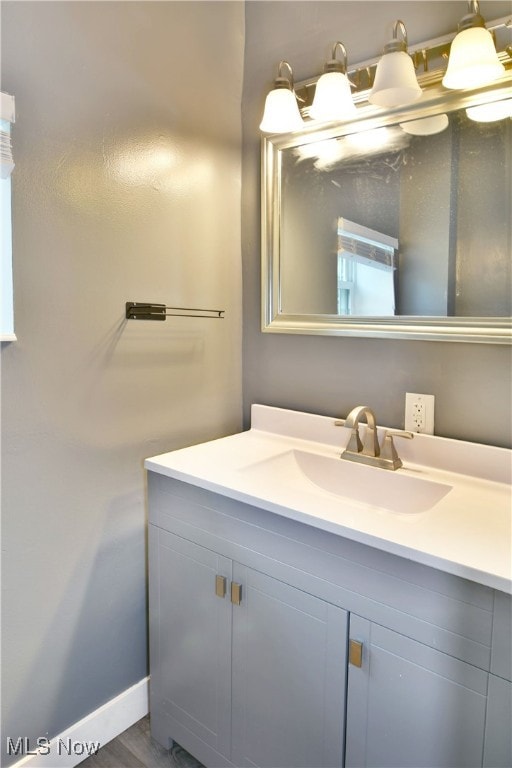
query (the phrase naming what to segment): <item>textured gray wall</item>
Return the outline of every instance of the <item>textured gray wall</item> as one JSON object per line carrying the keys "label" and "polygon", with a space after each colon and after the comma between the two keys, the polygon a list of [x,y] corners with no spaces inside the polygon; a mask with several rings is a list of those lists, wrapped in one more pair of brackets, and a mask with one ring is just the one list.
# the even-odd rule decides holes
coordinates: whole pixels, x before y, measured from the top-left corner
{"label": "textured gray wall", "polygon": [[[244,32],[244,5],[226,2],[3,2],[2,7],[2,89],[16,95],[17,121],[13,131],[16,166],[13,176],[15,323],[18,342],[2,346],[2,631],[3,739],[54,735],[147,675],[144,457],[241,429],[240,112]],[[225,320],[169,319],[164,323],[127,323],[122,317],[127,299],[226,309]]]}
{"label": "textured gray wall", "polygon": [[[343,417],[356,403],[374,406],[380,423],[403,428],[405,391],[428,393],[436,395],[436,434],[500,445],[511,445],[511,356],[510,347],[449,343],[262,334],[260,330],[260,137],[258,129],[266,93],[272,84],[278,62],[284,58],[291,63],[297,81],[320,71],[336,38],[345,42],[351,63],[378,55],[390,34],[393,21],[399,18],[405,22],[411,44],[452,32],[468,7],[466,2],[405,1],[349,2],[278,2],[254,0],[246,4],[246,40],[243,106],[242,245],[244,297],[244,391],[245,423],[249,421],[250,403],[258,402]],[[479,5],[486,20],[509,14],[510,2],[484,2]]]}

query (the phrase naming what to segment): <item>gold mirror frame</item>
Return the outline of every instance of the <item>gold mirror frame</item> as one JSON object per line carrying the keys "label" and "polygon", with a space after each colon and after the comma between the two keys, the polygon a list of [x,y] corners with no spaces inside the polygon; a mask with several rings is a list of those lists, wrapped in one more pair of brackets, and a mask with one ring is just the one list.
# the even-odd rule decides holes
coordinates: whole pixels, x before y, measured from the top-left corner
{"label": "gold mirror frame", "polygon": [[281,309],[280,259],[281,167],[283,150],[302,144],[336,138],[361,130],[367,130],[431,116],[443,112],[450,112],[485,103],[512,98],[512,71],[507,71],[503,78],[484,88],[465,91],[449,91],[442,86],[439,79],[426,87],[420,100],[407,107],[384,110],[367,104],[359,107],[355,118],[342,124],[315,124],[312,120],[299,132],[263,137],[262,145],[262,331],[273,333],[330,335],[340,336],[501,344],[510,344],[512,340],[512,319],[503,317],[423,317],[419,316],[353,317],[334,315],[284,314]]}

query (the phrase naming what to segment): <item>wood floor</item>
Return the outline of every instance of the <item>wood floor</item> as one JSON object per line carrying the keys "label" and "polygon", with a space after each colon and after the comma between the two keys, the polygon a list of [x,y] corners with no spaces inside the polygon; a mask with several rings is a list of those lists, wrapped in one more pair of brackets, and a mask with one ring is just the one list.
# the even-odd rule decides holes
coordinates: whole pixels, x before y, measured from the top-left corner
{"label": "wood floor", "polygon": [[178,745],[174,745],[171,750],[166,750],[153,739],[150,733],[149,716],[146,716],[124,732],[100,749],[96,755],[92,755],[80,764],[80,768],[204,768],[201,764]]}

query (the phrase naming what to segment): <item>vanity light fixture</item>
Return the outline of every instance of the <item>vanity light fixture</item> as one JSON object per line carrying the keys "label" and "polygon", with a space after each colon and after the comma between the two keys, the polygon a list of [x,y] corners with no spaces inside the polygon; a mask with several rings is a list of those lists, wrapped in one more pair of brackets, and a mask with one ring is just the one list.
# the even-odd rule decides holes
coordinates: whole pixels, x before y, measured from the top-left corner
{"label": "vanity light fixture", "polygon": [[[407,51],[407,35],[405,24],[398,19],[394,24],[392,40],[387,43],[384,48],[384,53],[378,64],[374,83],[368,98],[370,103],[383,107],[394,107],[408,104],[420,98],[422,91],[418,83],[413,62]],[[398,38],[401,31],[402,39]]]}
{"label": "vanity light fixture", "polygon": [[[324,72],[317,82],[313,101],[310,111],[310,115],[314,120],[327,121],[351,119],[356,113],[356,108],[351,95],[351,84],[346,74],[347,68],[347,53],[344,45],[339,41],[333,46],[331,59],[325,63]],[[337,48],[342,53],[342,59],[336,58]]]}
{"label": "vanity light fixture", "polygon": [[[510,16],[491,21],[487,29],[479,10],[478,0],[468,0],[469,13],[460,21],[458,32],[408,46],[406,26],[400,19],[394,22],[392,40],[386,44],[383,55],[348,67],[346,49],[340,41],[336,42],[332,50],[332,57],[326,64],[324,73],[295,84],[291,67],[286,61],[281,61],[273,90],[267,96],[264,115],[260,127],[262,132],[275,134],[299,131],[311,122],[310,118],[327,122],[342,122],[356,118],[365,101],[375,106],[387,109],[404,107],[420,99],[423,87],[428,91],[431,86],[438,87],[442,79],[443,86],[453,90],[479,88],[509,72],[512,64],[512,47],[509,38],[512,29]],[[447,120],[440,118],[415,126],[409,123],[411,130],[433,133],[439,132]]]}
{"label": "vanity light fixture", "polygon": [[454,89],[474,88],[485,85],[501,77],[506,71],[499,59],[491,33],[486,29],[484,20],[479,11],[479,0],[468,0],[468,13],[461,20],[458,26],[458,32],[452,43],[450,53],[447,71],[441,83],[447,88]]}
{"label": "vanity light fixture", "polygon": [[[284,133],[297,130],[305,125],[299,110],[294,89],[292,68],[287,61],[282,60],[279,64],[277,77],[274,82],[274,88],[268,94],[266,98],[264,113],[260,126],[260,130],[265,133]],[[288,76],[283,75],[283,69],[288,69]]]}

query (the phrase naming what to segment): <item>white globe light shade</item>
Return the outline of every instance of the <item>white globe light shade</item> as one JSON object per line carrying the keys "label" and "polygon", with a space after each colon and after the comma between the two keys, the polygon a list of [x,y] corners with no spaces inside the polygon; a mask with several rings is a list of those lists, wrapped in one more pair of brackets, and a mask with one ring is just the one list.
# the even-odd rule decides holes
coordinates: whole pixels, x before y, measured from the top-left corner
{"label": "white globe light shade", "polygon": [[449,120],[447,114],[441,114],[427,117],[402,123],[399,124],[403,131],[411,135],[420,136],[433,135],[441,132],[447,128],[449,124]]}
{"label": "white globe light shade", "polygon": [[412,59],[405,51],[394,51],[383,55],[378,64],[373,87],[368,99],[373,104],[384,107],[391,107],[408,104],[420,98],[422,92],[417,80]]}
{"label": "white globe light shade", "polygon": [[334,71],[325,73],[320,77],[316,85],[315,93],[312,105],[310,109],[310,115],[313,119],[323,121],[338,121],[352,118],[356,113],[356,108],[352,98],[350,84],[346,74]]}
{"label": "white globe light shade", "polygon": [[278,88],[269,92],[266,98],[264,113],[262,121],[260,125],[260,131],[267,133],[284,133],[300,129],[305,125],[300,113],[294,92],[287,88]]}
{"label": "white globe light shade", "polygon": [[480,87],[497,79],[505,73],[505,69],[499,60],[491,34],[485,27],[471,27],[458,33],[452,42],[447,71],[441,83],[447,88],[458,89]]}
{"label": "white globe light shade", "polygon": [[512,99],[508,99],[466,108],[466,114],[471,120],[479,122],[493,122],[508,118],[512,118]]}

